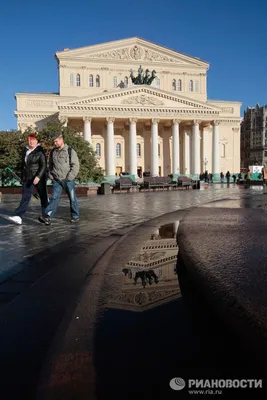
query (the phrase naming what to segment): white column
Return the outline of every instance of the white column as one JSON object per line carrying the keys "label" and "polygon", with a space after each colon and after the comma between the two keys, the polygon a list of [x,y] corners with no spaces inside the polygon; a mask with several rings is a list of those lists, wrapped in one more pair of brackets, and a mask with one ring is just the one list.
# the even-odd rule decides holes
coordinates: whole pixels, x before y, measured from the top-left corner
{"label": "white column", "polygon": [[219,133],[219,121],[213,121],[213,131],[212,150],[212,173],[215,174],[219,174],[220,172],[220,152]]}
{"label": "white column", "polygon": [[179,128],[180,120],[173,120],[172,131],[172,174],[179,174],[180,172],[180,156],[179,139],[180,141],[179,134]]}
{"label": "white column", "polygon": [[106,176],[115,176],[115,155],[114,134],[114,124],[115,118],[110,118],[110,117],[106,119],[107,121],[107,130],[106,157],[106,169],[105,167],[106,172]]}
{"label": "white column", "polygon": [[68,121],[68,117],[64,116],[59,116],[59,119],[60,123],[64,126],[62,127],[67,127]]}
{"label": "white column", "polygon": [[85,140],[90,143],[91,143],[91,118],[89,117],[83,117],[84,123],[84,140]]}
{"label": "white column", "polygon": [[137,118],[130,118],[129,121],[130,121],[129,138],[129,158],[130,174],[137,176],[137,153],[136,132],[136,128]]}
{"label": "white column", "polygon": [[191,169],[190,167],[191,163],[190,156],[190,133],[187,128],[187,130],[184,131],[184,172],[187,176],[188,175],[191,173]]}
{"label": "white column", "polygon": [[203,171],[204,173],[207,169],[209,173],[210,171],[211,173],[210,166],[210,165],[208,157],[209,139],[209,134],[211,130],[211,126],[207,126],[203,128],[203,143],[202,147],[203,151],[202,157],[203,165]]}
{"label": "white column", "polygon": [[193,129],[193,139],[192,144],[193,150],[192,154],[193,160],[193,169],[192,173],[195,174],[200,174],[200,140],[199,125],[201,121],[197,120],[194,120]]}
{"label": "white column", "polygon": [[158,159],[158,126],[159,120],[157,119],[152,119],[151,132],[151,176],[158,176],[159,172],[159,167],[158,169],[159,164]]}

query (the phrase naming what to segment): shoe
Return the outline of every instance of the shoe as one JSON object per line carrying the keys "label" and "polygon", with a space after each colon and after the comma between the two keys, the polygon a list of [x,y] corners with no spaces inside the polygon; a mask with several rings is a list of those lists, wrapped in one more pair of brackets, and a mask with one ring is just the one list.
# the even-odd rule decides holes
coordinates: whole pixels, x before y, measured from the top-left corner
{"label": "shoe", "polygon": [[11,216],[7,218],[9,219],[9,220],[15,223],[20,225],[22,224],[22,220],[21,217],[17,216]]}
{"label": "shoe", "polygon": [[70,222],[73,223],[80,221],[79,220],[79,218],[71,218]]}
{"label": "shoe", "polygon": [[45,225],[49,225],[51,224],[51,220],[49,216],[40,216],[38,219],[38,221],[45,224]]}

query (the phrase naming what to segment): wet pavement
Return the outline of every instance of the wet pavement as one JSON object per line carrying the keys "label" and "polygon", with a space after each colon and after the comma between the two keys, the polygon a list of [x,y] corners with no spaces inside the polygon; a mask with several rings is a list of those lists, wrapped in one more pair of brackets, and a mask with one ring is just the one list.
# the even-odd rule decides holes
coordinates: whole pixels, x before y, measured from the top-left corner
{"label": "wet pavement", "polygon": [[[0,295],[10,295],[10,287],[26,274],[24,295],[6,309],[6,316],[3,310],[0,322],[3,328],[0,337],[2,362],[9,360],[12,366],[2,377],[9,385],[15,375],[17,387],[12,388],[13,394],[8,400],[20,395],[29,399],[102,399],[124,398],[168,399],[177,398],[177,392],[172,390],[168,384],[173,377],[187,378],[244,376],[251,371],[246,355],[237,339],[221,325],[211,313],[186,273],[176,268],[178,248],[175,237],[184,209],[215,201],[212,206],[216,207],[227,200],[235,207],[265,208],[267,199],[258,188],[245,189],[215,185],[206,190],[196,191],[145,193],[80,198],[81,220],[79,225],[72,226],[68,220],[68,204],[65,198],[62,202],[57,218],[51,227],[45,227],[35,222],[39,207],[34,202],[23,226],[14,226],[1,217],[0,223],[2,284],[0,288]],[[15,197],[6,197],[0,206],[1,214],[11,211],[15,204]],[[46,356],[47,360],[37,397],[34,393],[37,379]],[[44,274],[44,278],[30,288],[33,282]],[[146,222],[132,231],[130,226]],[[10,352],[13,347],[18,351],[11,356]],[[179,393],[179,398],[186,398],[185,393]],[[65,307],[67,297],[69,312]],[[6,296],[3,304],[9,303]],[[5,261],[12,260],[6,267]],[[158,217],[168,212],[168,216]]]}
{"label": "wet pavement", "polygon": [[[71,318],[63,325],[68,327],[64,332],[64,339],[60,334],[55,342],[55,346],[48,358],[49,367],[41,386],[38,399],[64,400],[73,398],[74,394],[83,399],[158,399],[192,398],[187,390],[177,392],[170,388],[170,382],[173,378],[192,379],[263,379],[262,366],[253,359],[248,349],[242,346],[240,339],[211,309],[199,289],[191,279],[186,270],[177,264],[178,247],[176,241],[176,234],[180,221],[185,214],[178,212],[148,222],[130,232],[111,254],[101,260],[89,275],[87,283],[78,305]],[[263,398],[263,391],[258,390],[232,389],[225,389],[217,394],[227,396],[240,393],[253,395],[253,398]],[[259,204],[259,197],[254,204],[251,191],[242,198],[234,200],[241,207],[250,202],[253,207],[257,208]],[[220,201],[209,205],[215,209]],[[205,394],[216,394],[212,390]],[[262,198],[261,207],[266,202]]]}
{"label": "wet pavement", "polygon": [[228,188],[224,185],[215,185],[206,190],[197,190],[168,192],[125,194],[79,198],[81,217],[79,225],[72,226],[69,221],[69,207],[67,198],[62,199],[55,219],[52,226],[48,227],[42,225],[37,220],[40,210],[38,200],[33,199],[31,206],[21,226],[10,223],[6,218],[17,206],[20,199],[19,195],[4,195],[0,204],[0,283],[28,266],[31,266],[44,257],[50,256],[70,245],[75,244],[84,239],[89,240],[96,237],[105,237],[118,229],[140,223],[168,212],[199,205],[212,201],[230,197],[234,198],[242,196],[244,191],[237,186]]}

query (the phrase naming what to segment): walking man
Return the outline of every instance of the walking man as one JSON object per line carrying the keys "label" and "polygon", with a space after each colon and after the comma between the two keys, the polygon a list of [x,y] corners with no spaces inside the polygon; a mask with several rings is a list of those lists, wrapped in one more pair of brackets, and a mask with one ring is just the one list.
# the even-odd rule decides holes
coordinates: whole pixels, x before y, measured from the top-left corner
{"label": "walking man", "polygon": [[79,171],[79,160],[76,151],[65,144],[62,134],[56,134],[53,136],[53,140],[55,148],[51,151],[49,159],[49,178],[52,179],[52,194],[48,205],[45,210],[44,214],[37,219],[46,225],[50,225],[53,218],[57,210],[62,191],[64,189],[68,196],[70,203],[71,222],[75,222],[79,221],[79,209],[75,191],[75,179]]}
{"label": "walking man", "polygon": [[47,190],[46,183],[46,158],[44,150],[38,142],[37,133],[32,133],[27,136],[28,146],[26,146],[23,152],[22,157],[22,196],[20,204],[14,212],[13,216],[9,217],[9,220],[17,224],[22,224],[22,218],[27,211],[32,195],[36,187],[39,195],[42,209],[42,213],[43,213],[48,204]]}

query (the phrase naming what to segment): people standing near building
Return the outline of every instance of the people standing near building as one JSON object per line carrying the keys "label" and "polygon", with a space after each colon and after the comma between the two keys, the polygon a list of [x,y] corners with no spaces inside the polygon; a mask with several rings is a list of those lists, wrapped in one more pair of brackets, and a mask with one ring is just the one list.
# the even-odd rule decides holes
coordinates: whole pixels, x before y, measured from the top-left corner
{"label": "people standing near building", "polygon": [[267,180],[267,167],[265,164],[262,169],[263,187],[264,185],[265,187]]}
{"label": "people standing near building", "polygon": [[75,178],[77,177],[79,170],[79,160],[76,151],[68,146],[64,141],[63,135],[57,133],[53,135],[53,141],[55,148],[50,152],[49,163],[49,177],[52,181],[52,194],[48,205],[45,210],[44,214],[37,219],[46,225],[50,225],[52,219],[56,213],[63,188],[66,193],[67,193],[70,203],[71,222],[75,222],[79,221],[79,208],[75,190]]}
{"label": "people standing near building", "polygon": [[227,184],[231,183],[230,182],[230,177],[231,175],[229,171],[228,170],[226,174]]}
{"label": "people standing near building", "polygon": [[17,224],[22,224],[22,218],[27,211],[33,193],[36,188],[39,195],[43,214],[48,203],[46,180],[47,179],[46,172],[47,165],[45,152],[42,146],[38,142],[38,137],[36,133],[32,133],[27,136],[28,144],[23,151],[22,156],[22,171],[21,175],[22,189],[22,196],[20,204],[14,212],[13,216],[9,216],[9,220]]}
{"label": "people standing near building", "polygon": [[251,175],[250,169],[247,170],[246,179],[246,187],[250,187],[250,183]]}

